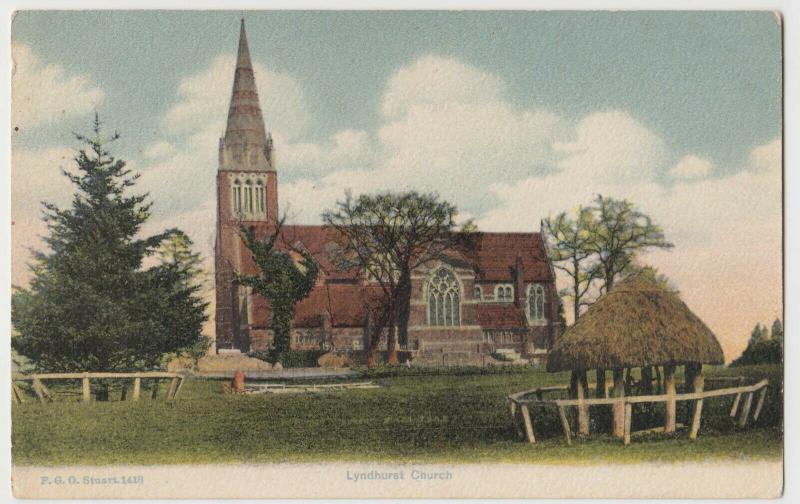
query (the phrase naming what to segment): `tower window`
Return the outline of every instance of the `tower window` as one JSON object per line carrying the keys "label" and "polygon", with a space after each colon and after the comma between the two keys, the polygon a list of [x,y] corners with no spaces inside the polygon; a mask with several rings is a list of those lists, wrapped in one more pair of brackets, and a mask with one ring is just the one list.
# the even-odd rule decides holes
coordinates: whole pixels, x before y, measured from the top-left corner
{"label": "tower window", "polygon": [[479,301],[483,299],[483,294],[481,286],[476,285],[474,288],[474,299]]}
{"label": "tower window", "polygon": [[240,181],[237,179],[235,179],[232,188],[232,204],[234,213],[242,213],[242,190]]}
{"label": "tower window", "polygon": [[253,189],[252,182],[248,179],[245,183],[245,198],[244,205],[246,213],[253,213]]}
{"label": "tower window", "polygon": [[255,190],[256,206],[256,210],[260,213],[265,213],[265,190],[263,182],[264,181],[258,180],[256,184]]}
{"label": "tower window", "polygon": [[459,284],[453,272],[445,268],[440,268],[433,273],[428,283],[428,317],[429,325],[436,326],[456,326],[460,325],[460,305]]}

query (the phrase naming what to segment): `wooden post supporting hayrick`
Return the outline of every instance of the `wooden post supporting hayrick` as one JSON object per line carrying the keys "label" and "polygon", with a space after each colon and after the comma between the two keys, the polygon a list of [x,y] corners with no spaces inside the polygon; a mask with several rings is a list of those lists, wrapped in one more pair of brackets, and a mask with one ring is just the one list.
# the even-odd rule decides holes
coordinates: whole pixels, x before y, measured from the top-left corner
{"label": "wooden post supporting hayrick", "polygon": [[596,397],[601,398],[605,398],[607,393],[606,382],[606,373],[605,369],[596,369]]}
{"label": "wooden post supporting hayrick", "polygon": [[655,366],[655,372],[656,378],[655,382],[656,388],[656,393],[660,395],[661,394],[663,390],[662,381],[662,376],[661,371],[659,366]]}
{"label": "wooden post supporting hayrick", "polygon": [[587,398],[588,390],[587,376],[585,370],[578,373],[577,388],[577,399],[581,402],[578,406],[578,434],[583,435],[589,435],[589,406],[583,402]]}
{"label": "wooden post supporting hayrick", "polygon": [[757,404],[756,409],[753,416],[753,421],[757,421],[761,411],[764,403],[767,390],[767,388],[765,385],[760,392],[759,397]]}
{"label": "wooden post supporting hayrick", "polygon": [[532,423],[528,407],[525,403],[521,405],[522,415],[524,420],[525,430],[529,443],[534,444],[535,442],[535,437],[533,431]]}
{"label": "wooden post supporting hayrick", "polygon": [[158,390],[159,386],[159,381],[158,379],[154,379],[153,381],[151,399],[155,400],[157,397]]}
{"label": "wooden post supporting hayrick", "polygon": [[630,444],[631,437],[632,415],[632,403],[625,403],[624,410],[624,445]]}
{"label": "wooden post supporting hayrick", "polygon": [[[696,440],[700,428],[703,403],[703,399],[696,399],[691,425],[690,438],[692,441]],[[698,393],[702,392],[704,388],[704,378],[701,369],[693,374],[692,391]]]}
{"label": "wooden post supporting hayrick", "polygon": [[613,369],[613,382],[614,380],[613,397],[620,399],[613,404],[613,414],[614,420],[613,435],[618,438],[622,438],[624,435],[624,404],[622,400],[625,396],[624,387],[623,371],[621,368]]}
{"label": "wooden post supporting hayrick", "polygon": [[753,394],[752,392],[746,394],[744,404],[741,411],[738,421],[738,426],[741,428],[745,427],[749,416],[750,410],[752,404]]}
{"label": "wooden post supporting hayrick", "polygon": [[84,371],[82,379],[82,398],[84,402],[89,402],[91,398],[89,373]]}
{"label": "wooden post supporting hayrick", "polygon": [[675,371],[675,365],[666,365],[664,368],[664,392],[668,397],[665,403],[665,433],[674,433],[676,429],[676,402],[675,398],[676,394]]}
{"label": "wooden post supporting hayrick", "polygon": [[559,416],[564,434],[568,445],[571,445],[571,431],[570,426],[568,420],[566,416],[565,408],[562,406],[558,406]]}
{"label": "wooden post supporting hayrick", "polygon": [[141,379],[138,372],[134,378],[133,392],[133,396],[132,399],[135,400],[139,400],[141,391]]}

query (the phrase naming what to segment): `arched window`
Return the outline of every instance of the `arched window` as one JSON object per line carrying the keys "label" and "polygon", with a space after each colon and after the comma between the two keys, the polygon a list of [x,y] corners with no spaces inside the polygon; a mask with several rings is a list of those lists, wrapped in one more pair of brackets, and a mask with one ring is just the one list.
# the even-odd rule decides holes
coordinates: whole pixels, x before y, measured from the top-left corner
{"label": "arched window", "polygon": [[530,321],[541,321],[545,320],[545,294],[543,286],[539,284],[531,284],[528,288],[528,317]]}
{"label": "arched window", "polygon": [[264,181],[258,180],[256,184],[256,189],[255,193],[256,201],[256,208],[259,213],[265,213],[265,190],[263,182]]}
{"label": "arched window", "polygon": [[247,180],[245,183],[244,207],[246,213],[253,213],[253,188],[251,180]]}
{"label": "arched window", "polygon": [[481,286],[476,285],[474,288],[474,299],[479,301],[483,299],[483,294]]}
{"label": "arched window", "polygon": [[513,286],[509,284],[500,284],[495,287],[495,300],[499,302],[509,302],[513,301],[514,297],[514,293]]}
{"label": "arched window", "polygon": [[237,179],[235,179],[232,188],[232,201],[233,211],[236,213],[242,213],[242,193],[241,182]]}
{"label": "arched window", "polygon": [[440,268],[433,273],[428,283],[428,317],[429,325],[436,326],[456,326],[460,325],[460,303],[459,284],[453,272],[445,268]]}

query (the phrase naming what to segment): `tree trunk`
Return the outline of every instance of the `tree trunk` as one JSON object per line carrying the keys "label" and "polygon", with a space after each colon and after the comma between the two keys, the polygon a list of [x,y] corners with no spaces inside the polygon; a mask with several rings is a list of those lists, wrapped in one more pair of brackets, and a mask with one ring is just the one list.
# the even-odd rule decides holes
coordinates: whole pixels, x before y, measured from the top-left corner
{"label": "tree trunk", "polygon": [[389,363],[395,365],[398,361],[397,351],[398,353],[397,342],[408,345],[408,325],[410,314],[411,280],[409,270],[402,269],[398,283],[397,316],[396,314],[397,328],[395,332],[395,342],[394,346],[389,348]]}
{"label": "tree trunk", "polygon": [[[613,407],[614,426],[613,433],[614,437],[621,438],[624,436],[625,407],[623,402],[614,402]],[[613,395],[616,398],[623,398],[625,395],[625,386],[623,376],[623,369],[619,368],[613,369],[613,378],[614,382]]]}

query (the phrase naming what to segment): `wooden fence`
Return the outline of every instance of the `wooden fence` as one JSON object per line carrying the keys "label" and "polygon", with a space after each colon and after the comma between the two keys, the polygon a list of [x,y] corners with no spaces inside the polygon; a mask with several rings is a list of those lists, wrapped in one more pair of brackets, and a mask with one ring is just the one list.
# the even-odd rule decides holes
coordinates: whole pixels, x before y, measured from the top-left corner
{"label": "wooden fence", "polygon": [[[32,388],[40,402],[52,401],[52,395],[44,383],[45,380],[81,380],[81,393],[83,402],[89,402],[91,398],[90,379],[133,379],[132,400],[139,400],[141,395],[141,384],[143,379],[153,380],[151,399],[157,399],[160,379],[171,379],[165,398],[170,401],[176,397],[183,383],[184,376],[178,373],[164,372],[142,372],[124,373],[102,372],[84,372],[82,373],[50,373],[26,375],[16,374],[12,376],[12,397],[16,403],[24,401],[24,394],[14,382],[31,382]],[[125,400],[127,388],[125,386],[121,400]]]}
{"label": "wooden fence", "polygon": [[[695,405],[689,439],[696,440],[699,430],[704,399],[735,395],[730,417],[735,417],[739,410],[740,400],[744,395],[744,404],[739,414],[737,425],[744,428],[749,418],[754,396],[758,392],[757,402],[753,416],[753,421],[757,420],[762,410],[767,390],[768,380],[763,380],[755,384],[747,386],[743,386],[744,377],[721,378],[710,378],[706,381],[735,382],[739,386],[679,394],[674,394],[577,399],[546,399],[544,395],[554,392],[562,392],[568,390],[569,386],[556,386],[542,387],[515,393],[508,396],[512,417],[520,435],[525,437],[529,443],[536,443],[533,431],[533,421],[530,410],[534,406],[544,407],[553,405],[557,410],[567,444],[571,444],[572,433],[566,413],[567,407],[587,408],[593,406],[619,404],[624,408],[624,432],[623,441],[626,445],[630,443],[633,403],[673,403],[681,401],[695,401]],[[524,432],[520,429],[518,415],[521,415],[524,428]]]}

